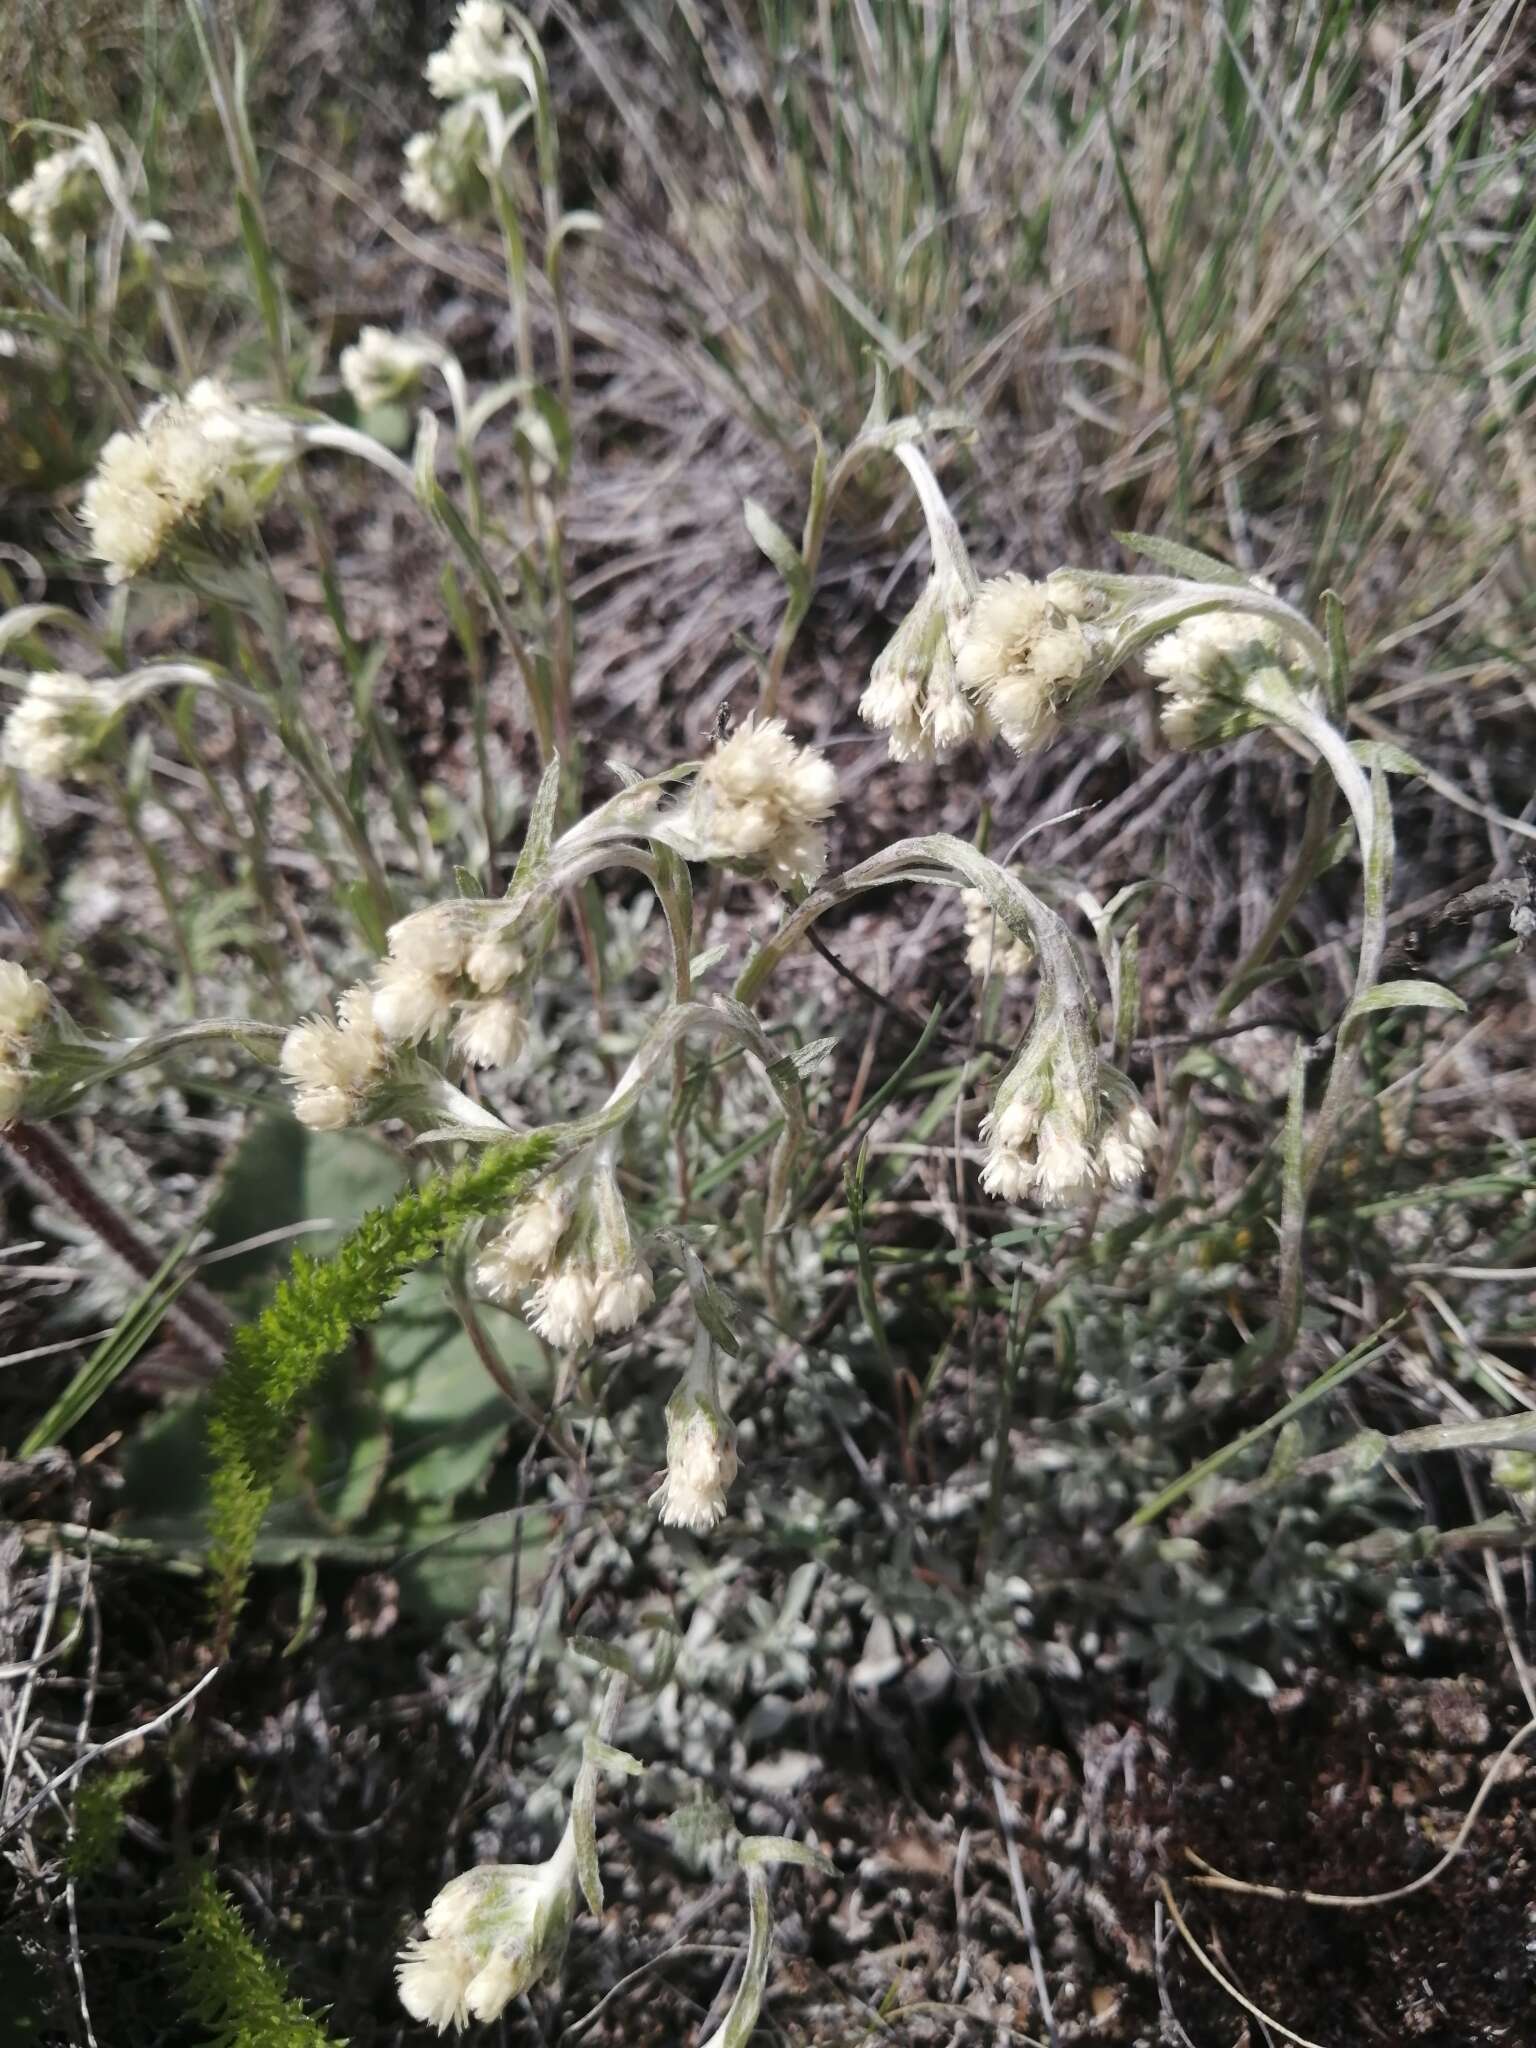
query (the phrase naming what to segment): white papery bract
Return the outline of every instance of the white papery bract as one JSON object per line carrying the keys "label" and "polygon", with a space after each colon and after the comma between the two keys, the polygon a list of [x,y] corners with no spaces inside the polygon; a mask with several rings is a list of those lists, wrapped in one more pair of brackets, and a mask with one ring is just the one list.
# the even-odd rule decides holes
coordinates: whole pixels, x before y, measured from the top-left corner
{"label": "white papery bract", "polygon": [[7,718],[4,730],[4,755],[13,766],[40,780],[56,781],[85,775],[121,708],[121,693],[110,681],[94,681],[74,671],[36,672],[28,677],[24,693]]}
{"label": "white papery bract", "polygon": [[448,1882],[425,1914],[425,1936],[412,1941],[400,1954],[396,1973],[400,2000],[412,2017],[442,2032],[451,2026],[461,2030],[471,2018],[484,2024],[498,2017],[509,2002],[560,1966],[576,1906],[577,1864],[574,1830],[568,1825],[553,1855],[541,1864],[483,1865]]}
{"label": "white papery bract", "polygon": [[702,765],[686,801],[667,823],[666,835],[686,857],[756,867],[784,887],[815,882],[825,868],[827,848],[822,824],[837,800],[836,775],[829,761],[816,749],[798,745],[781,719],[759,720],[750,716]]}

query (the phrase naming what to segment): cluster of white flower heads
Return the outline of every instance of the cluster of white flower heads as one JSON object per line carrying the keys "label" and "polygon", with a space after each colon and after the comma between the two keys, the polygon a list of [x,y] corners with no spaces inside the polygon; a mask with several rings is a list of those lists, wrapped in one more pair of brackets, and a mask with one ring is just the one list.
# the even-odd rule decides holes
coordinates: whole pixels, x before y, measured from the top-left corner
{"label": "cluster of white flower heads", "polygon": [[253,485],[259,473],[286,459],[299,447],[298,431],[278,414],[241,405],[216,379],[201,379],[180,399],[158,404],[147,411],[137,432],[119,431],[107,441],[82,498],[82,514],[98,555],[107,563],[109,581],[123,582],[153,566],[176,534],[199,521],[223,531],[248,524],[254,513]]}
{"label": "cluster of white flower heads", "polygon": [[441,225],[468,219],[476,213],[486,189],[481,162],[483,127],[472,105],[454,105],[435,128],[411,135],[404,146],[405,167],[399,184],[403,203]]}
{"label": "cluster of white flower heads", "polygon": [[816,882],[826,866],[827,848],[823,824],[838,796],[833,766],[818,749],[798,745],[779,718],[760,721],[753,715],[705,760],[675,824],[676,843],[689,857],[757,867],[782,887]]}
{"label": "cluster of white flower heads", "polygon": [[476,1282],[491,1299],[510,1306],[526,1299],[531,1326],[560,1350],[587,1346],[599,1335],[618,1335],[633,1327],[655,1298],[651,1270],[633,1242],[627,1211],[610,1162],[601,1158],[572,1167],[514,1207],[498,1234],[486,1246],[476,1269]]}
{"label": "cluster of white flower heads", "polygon": [[[1278,663],[1294,670],[1309,668],[1304,652],[1275,620],[1229,608],[1198,614],[1151,644],[1140,657],[1148,673],[1159,680],[1162,696],[1161,724],[1169,744],[1180,749],[1195,749],[1234,737],[1260,721],[1242,705],[1239,694],[1243,675],[1257,668]],[[1253,586],[1273,596],[1274,585],[1258,576]]]}
{"label": "cluster of white flower heads", "polygon": [[954,663],[964,689],[987,712],[1005,741],[1019,753],[1033,752],[1054,737],[1073,702],[1102,678],[1097,648],[1082,615],[1088,608],[1083,594],[1071,582],[1036,582],[1020,574],[1010,573],[983,583],[968,617]]}
{"label": "cluster of white flower heads", "polygon": [[388,933],[388,955],[377,970],[372,985],[374,1027],[390,1045],[413,1045],[450,1027],[453,1049],[471,1066],[485,1068],[509,1066],[520,1054],[528,1036],[525,1004],[510,985],[527,977],[532,967],[519,946],[466,906],[451,903],[426,907],[397,922]]}
{"label": "cluster of white flower heads", "polygon": [[1029,1062],[1024,1079],[1005,1079],[994,1108],[981,1127],[987,1153],[980,1180],[985,1191],[1012,1204],[1032,1200],[1054,1206],[1080,1202],[1105,1189],[1126,1189],[1140,1177],[1157,1142],[1157,1128],[1138,1100],[1132,1084],[1115,1069],[1100,1060],[1095,1085],[1086,1091],[1056,1062]]}
{"label": "cluster of white flower heads", "polygon": [[1026,974],[1034,963],[1036,951],[1030,942],[1015,935],[996,913],[984,892],[978,889],[966,889],[961,892],[967,943],[966,961],[971,972],[978,980],[994,976],[1013,978]]}
{"label": "cluster of white flower heads", "polygon": [[301,1123],[315,1130],[338,1130],[367,1119],[370,1100],[389,1065],[389,1048],[374,1024],[372,993],[365,985],[356,985],[343,994],[337,1003],[337,1023],[316,1016],[290,1029],[280,1051],[280,1067],[294,1090],[294,1114]]}
{"label": "cluster of white flower heads", "polygon": [[83,779],[89,772],[96,755],[121,706],[120,694],[110,682],[94,681],[73,671],[35,672],[28,677],[24,693],[5,720],[3,751],[10,764],[38,780]]}
{"label": "cluster of white flower heads", "polygon": [[427,338],[408,334],[397,334],[376,326],[364,326],[357,342],[342,350],[339,362],[341,381],[361,413],[367,413],[416,391],[426,370],[441,358],[441,350]]}
{"label": "cluster of white flower heads", "polygon": [[0,1129],[12,1123],[21,1111],[29,1079],[32,1053],[39,1026],[49,1014],[50,1000],[46,986],[14,961],[0,961]]}
{"label": "cluster of white flower heads", "polygon": [[425,74],[431,91],[438,99],[458,100],[480,92],[499,92],[512,85],[530,85],[532,76],[529,54],[522,38],[508,20],[502,0],[462,0],[448,44],[429,58]]}
{"label": "cluster of white flower heads", "polygon": [[989,716],[961,687],[955,652],[959,626],[970,604],[953,579],[935,574],[872,667],[870,681],[859,703],[860,716],[873,728],[887,732],[889,756],[895,761],[940,760],[969,739],[985,739],[993,729]]}
{"label": "cluster of white flower heads", "polygon": [[75,143],[41,157],[28,178],[10,192],[5,203],[24,225],[38,255],[49,260],[63,253],[73,232],[91,225],[100,210],[103,195],[95,167],[95,155],[88,143]]}
{"label": "cluster of white flower heads", "polygon": [[712,1372],[707,1385],[696,1384],[693,1375],[686,1376],[667,1405],[667,1472],[650,1501],[664,1524],[702,1533],[713,1529],[727,1512],[727,1494],[739,1471],[734,1429],[721,1410]]}
{"label": "cluster of white flower heads", "polygon": [[441,2033],[451,2026],[460,2031],[472,2020],[485,2024],[497,2018],[509,2003],[559,1966],[575,1910],[577,1867],[574,1832],[568,1827],[551,1858],[534,1865],[482,1865],[450,1881],[439,1893],[425,1916],[425,1936],[409,1943],[399,1957],[396,1974],[400,1999],[411,2017]]}

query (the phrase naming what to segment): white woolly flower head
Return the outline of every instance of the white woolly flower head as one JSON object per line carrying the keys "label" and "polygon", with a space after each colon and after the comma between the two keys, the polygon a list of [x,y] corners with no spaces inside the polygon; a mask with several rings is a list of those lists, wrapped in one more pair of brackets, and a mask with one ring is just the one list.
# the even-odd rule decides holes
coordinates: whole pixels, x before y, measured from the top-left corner
{"label": "white woolly flower head", "polygon": [[516,83],[531,91],[535,89],[536,75],[523,39],[509,22],[501,0],[462,0],[448,44],[429,58],[425,74],[431,91],[437,98],[455,100],[480,92],[499,92]]}
{"label": "white woolly flower head", "polygon": [[369,1098],[388,1067],[390,1050],[374,1025],[371,991],[359,984],[345,993],[339,1001],[337,1024],[316,1016],[290,1029],[279,1054],[279,1067],[294,1090],[294,1114],[300,1122],[315,1130],[337,1130],[364,1120]]}
{"label": "white woolly flower head", "polygon": [[387,936],[388,956],[376,971],[373,986],[373,1016],[378,1031],[391,1044],[413,1044],[448,1027],[460,989],[471,935],[457,904],[437,904],[409,914],[391,927]]}
{"label": "white woolly flower head", "polygon": [[200,379],[183,398],[156,404],[145,413],[138,432],[117,432],[106,443],[82,499],[82,516],[112,582],[125,581],[155,564],[175,536],[194,523],[222,532],[247,525],[254,514],[253,488],[260,478],[296,453],[301,442],[296,428],[275,411],[242,406],[216,379]]}
{"label": "white woolly flower head", "polygon": [[718,1404],[718,1387],[712,1372],[703,1384],[691,1370],[676,1390],[667,1405],[667,1473],[650,1500],[665,1525],[704,1532],[714,1528],[727,1512],[727,1494],[739,1471],[734,1430]]}
{"label": "white woolly flower head", "polygon": [[425,372],[441,359],[441,350],[427,338],[409,334],[396,334],[376,326],[364,326],[357,341],[342,350],[339,362],[341,380],[360,412],[368,413],[417,391]]}
{"label": "white woolly flower head", "polygon": [[400,192],[404,203],[436,222],[446,224],[473,219],[483,211],[489,195],[482,159],[485,146],[485,128],[473,101],[465,101],[449,106],[435,128],[410,136],[404,147],[405,166],[401,178]]}
{"label": "white woolly flower head", "polygon": [[1019,753],[1036,750],[1054,737],[1071,707],[1098,686],[1106,671],[1094,631],[1085,621],[1085,595],[1068,579],[1039,583],[1014,572],[982,583],[954,658],[959,681],[989,714],[1004,739]]}
{"label": "white woolly flower head", "polygon": [[573,1830],[569,1826],[552,1856],[543,1863],[528,1865],[483,1865],[452,1880],[437,1896],[425,1917],[425,1936],[408,1943],[397,1963],[397,1984],[402,2003],[413,2018],[441,2032],[495,2019],[510,2001],[557,1968],[562,1960],[576,1906],[577,1863]]}
{"label": "white woolly flower head", "polygon": [[36,672],[29,677],[22,697],[10,712],[4,727],[4,752],[11,765],[40,780],[83,779],[122,708],[122,695],[110,681],[94,681],[75,672],[62,671]]}
{"label": "white woolly flower head", "polygon": [[0,961],[0,1129],[14,1121],[23,1108],[30,1072],[32,1051],[50,1011],[51,1001],[46,985],[14,961]]}
{"label": "white woolly flower head", "polygon": [[969,595],[961,592],[957,603],[953,579],[935,574],[872,666],[870,681],[859,703],[860,715],[869,726],[887,732],[889,757],[897,761],[942,759],[968,739],[985,737],[991,728],[990,717],[962,689],[955,657],[957,629],[969,608]]}
{"label": "white woolly flower head", "polygon": [[718,746],[701,767],[689,796],[672,822],[679,849],[692,858],[758,867],[782,886],[815,883],[826,865],[826,843],[822,823],[834,806],[837,796],[835,771],[820,750],[798,745],[781,719],[758,720],[754,714]]}
{"label": "white woolly flower head", "polygon": [[553,1269],[559,1245],[569,1226],[576,1207],[578,1183],[565,1177],[540,1186],[511,1211],[503,1227],[484,1249],[476,1268],[476,1282],[488,1296],[507,1305],[514,1303]]}
{"label": "white woolly flower head", "polygon": [[527,1019],[522,1005],[512,996],[498,995],[462,1003],[459,1007],[452,1030],[451,1041],[455,1051],[472,1067],[486,1069],[507,1067],[517,1059],[527,1041]]}
{"label": "white woolly flower head", "polygon": [[[1233,609],[1200,613],[1150,644],[1140,658],[1148,673],[1159,680],[1163,698],[1161,720],[1166,739],[1176,748],[1192,750],[1226,741],[1263,723],[1262,717],[1242,701],[1243,680],[1257,670],[1278,665],[1293,671],[1311,671],[1304,652],[1275,620]],[[1258,576],[1253,585],[1267,595],[1275,595],[1273,584]]]}
{"label": "white woolly flower head", "polygon": [[636,1246],[611,1161],[601,1155],[581,1158],[514,1208],[503,1227],[485,1250],[476,1268],[477,1283],[493,1298],[508,1304],[527,1294],[530,1326],[560,1349],[588,1346],[598,1334],[615,1335],[631,1328],[653,1301],[652,1272]]}
{"label": "white woolly flower head", "polygon": [[94,226],[102,211],[104,196],[97,171],[95,152],[87,142],[65,146],[40,158],[28,178],[10,192],[5,203],[24,225],[38,255],[48,260],[63,254],[73,233]]}
{"label": "white woolly flower head", "polygon": [[984,892],[969,888],[961,891],[967,943],[966,961],[971,973],[979,979],[995,976],[1007,978],[1021,977],[1028,972],[1035,960],[1035,950],[1032,944],[1016,935],[997,915]]}
{"label": "white woolly flower head", "polygon": [[1139,1179],[1157,1142],[1157,1131],[1127,1077],[1095,1055],[1085,1080],[1070,1053],[1064,1029],[1048,1019],[1034,1029],[981,1129],[987,1152],[980,1177],[983,1190],[1011,1204],[1032,1200],[1053,1206],[1082,1202],[1105,1188],[1124,1189]]}

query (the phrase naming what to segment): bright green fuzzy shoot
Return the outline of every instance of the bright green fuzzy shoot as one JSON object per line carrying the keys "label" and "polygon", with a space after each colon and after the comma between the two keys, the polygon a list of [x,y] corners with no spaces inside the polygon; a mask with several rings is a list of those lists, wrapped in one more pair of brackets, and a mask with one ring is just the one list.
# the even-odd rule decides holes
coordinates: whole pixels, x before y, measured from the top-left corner
{"label": "bright green fuzzy shoot", "polygon": [[72,1836],[65,1855],[67,1873],[76,1883],[90,1878],[107,1868],[115,1858],[125,1819],[125,1805],[148,1775],[140,1768],[127,1767],[86,1776],[77,1793]]}
{"label": "bright green fuzzy shoot", "polygon": [[339,2048],[322,2028],[287,1991],[285,1973],[251,1940],[230,1900],[219,1889],[212,1874],[204,1869],[193,1877],[184,1898],[166,1922],[176,1938],[169,1959],[180,2005],[202,2031],[208,2048]]}
{"label": "bright green fuzzy shoot", "polygon": [[211,1560],[222,1655],[242,1602],[259,1531],[303,1411],[330,1362],[345,1349],[353,1330],[377,1320],[411,1271],[436,1255],[455,1228],[505,1206],[554,1149],[553,1137],[539,1134],[492,1148],[451,1175],[438,1176],[367,1216],[328,1260],[317,1261],[296,1250],[287,1278],[260,1317],[238,1330],[213,1402],[208,1434],[211,1463]]}

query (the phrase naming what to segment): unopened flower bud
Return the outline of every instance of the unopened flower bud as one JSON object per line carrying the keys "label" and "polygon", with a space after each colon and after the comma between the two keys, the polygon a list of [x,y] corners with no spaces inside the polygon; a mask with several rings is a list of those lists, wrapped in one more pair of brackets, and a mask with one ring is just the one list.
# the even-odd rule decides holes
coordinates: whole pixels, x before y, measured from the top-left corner
{"label": "unopened flower bud", "polygon": [[526,1016],[520,1004],[509,997],[495,996],[466,1003],[460,1006],[452,1031],[452,1045],[468,1065],[478,1068],[498,1068],[513,1064],[528,1038]]}

